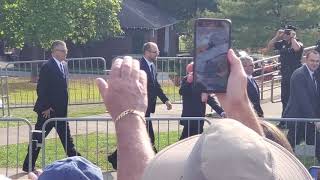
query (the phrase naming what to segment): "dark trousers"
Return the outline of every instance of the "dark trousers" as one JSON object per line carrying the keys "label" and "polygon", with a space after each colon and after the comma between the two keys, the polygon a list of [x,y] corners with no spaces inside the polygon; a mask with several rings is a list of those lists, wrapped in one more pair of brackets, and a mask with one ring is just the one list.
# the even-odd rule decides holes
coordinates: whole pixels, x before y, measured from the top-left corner
{"label": "dark trousers", "polygon": [[[287,104],[289,100],[290,92],[290,79],[291,78],[283,76],[281,82],[281,94],[282,110],[282,116],[280,117],[283,117],[285,109],[286,109]],[[286,123],[285,121],[281,121],[279,124],[280,126],[285,127]]]}
{"label": "dark trousers", "polygon": [[[155,138],[153,126],[152,121],[147,121],[146,124],[147,131],[149,135],[151,143],[155,150]],[[146,112],[145,117],[150,117],[150,112]],[[157,151],[156,149],[155,151]]]}
{"label": "dark trousers", "polygon": [[289,142],[293,149],[295,148],[295,145],[297,145],[301,143],[303,141],[305,141],[307,145],[315,145],[315,155],[317,158],[319,162],[320,158],[320,134],[318,130],[316,130],[314,123],[304,122],[288,122],[288,128],[289,130],[287,136]]}
{"label": "dark trousers", "polygon": [[203,131],[204,122],[203,120],[199,121],[190,121],[184,120],[183,126],[185,127],[183,129],[181,135],[179,139],[180,140],[187,138],[194,135],[201,134]]}
{"label": "dark trousers", "polygon": [[286,107],[289,100],[290,92],[290,77],[283,77],[283,79],[281,81],[281,94],[282,110],[282,118]]}
{"label": "dark trousers", "polygon": [[[58,121],[56,122],[51,122],[46,125],[45,133],[45,137],[49,134],[53,127],[54,128],[55,128],[60,139],[64,149],[68,157],[73,156],[80,155],[75,149],[73,142],[73,140],[71,136],[68,122]],[[39,154],[41,148],[40,147],[36,147],[36,145],[32,145],[32,159],[31,170],[33,171],[35,167],[35,163]],[[42,127],[46,119],[45,120],[39,112],[37,121],[35,125],[35,130],[42,130]],[[28,171],[29,163],[29,149],[28,147],[28,152],[24,161],[23,168],[24,171]],[[40,143],[42,143],[42,134],[40,133],[33,133],[32,136],[32,140],[36,140]]]}

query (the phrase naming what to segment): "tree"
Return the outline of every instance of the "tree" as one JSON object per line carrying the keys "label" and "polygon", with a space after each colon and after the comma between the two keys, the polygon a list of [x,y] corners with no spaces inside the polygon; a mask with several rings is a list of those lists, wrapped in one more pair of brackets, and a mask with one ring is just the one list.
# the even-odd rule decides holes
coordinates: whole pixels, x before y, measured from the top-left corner
{"label": "tree", "polygon": [[[319,15],[319,4],[312,0],[217,0],[218,6],[218,13],[212,13],[213,16],[227,18],[231,19],[233,23],[233,35],[234,43],[237,47],[244,48],[250,47],[253,48],[257,48],[264,47],[269,39],[275,34],[276,30],[282,27],[286,24],[291,24],[296,26],[299,28],[298,35],[306,44],[313,44],[315,41],[310,42],[310,37],[315,35],[309,32],[314,32],[318,26],[317,18]],[[304,33],[308,31],[308,34]]]}
{"label": "tree", "polygon": [[216,1],[214,0],[141,0],[143,1],[154,5],[168,12],[180,20],[187,20],[194,16],[197,10],[202,10],[207,9],[213,11],[215,11],[217,7]]}
{"label": "tree", "polygon": [[120,25],[117,16],[120,10],[120,4],[119,0],[0,0],[0,39],[4,39],[8,47],[23,47],[26,43],[34,47],[48,48],[54,39],[70,40],[75,43],[80,43],[82,44],[90,40],[98,40],[115,35],[121,32]]}
{"label": "tree", "polygon": [[[215,12],[208,10],[199,11],[197,17],[227,18],[232,20],[232,46],[236,48],[243,48],[260,49],[265,47],[267,43],[275,34],[275,32],[286,24],[291,24],[298,27],[298,38],[302,40],[306,46],[314,45],[314,44],[319,36],[319,23],[318,18],[320,14],[320,4],[312,0],[217,0],[217,11]],[[186,30],[187,34],[185,39],[190,49],[193,48],[193,17],[187,24]]]}

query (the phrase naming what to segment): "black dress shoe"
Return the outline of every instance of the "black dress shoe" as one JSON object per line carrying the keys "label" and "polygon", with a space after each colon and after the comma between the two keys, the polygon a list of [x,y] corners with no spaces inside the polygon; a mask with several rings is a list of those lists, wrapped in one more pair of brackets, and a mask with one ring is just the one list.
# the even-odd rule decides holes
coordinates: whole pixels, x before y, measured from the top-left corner
{"label": "black dress shoe", "polygon": [[111,164],[114,170],[117,170],[117,156],[116,156],[112,154],[108,156],[108,160]]}

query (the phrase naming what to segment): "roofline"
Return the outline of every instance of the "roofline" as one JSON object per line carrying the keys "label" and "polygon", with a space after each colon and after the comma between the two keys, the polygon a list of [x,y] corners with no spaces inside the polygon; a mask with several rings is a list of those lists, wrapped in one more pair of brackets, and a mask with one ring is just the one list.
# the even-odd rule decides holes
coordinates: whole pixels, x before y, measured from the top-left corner
{"label": "roofline", "polygon": [[[174,25],[181,21],[182,20],[175,20],[175,22],[170,24],[165,25],[157,28],[153,28],[141,27],[136,27],[138,28],[152,30],[159,30],[159,29]],[[135,29],[132,27],[122,27],[120,28],[131,29]]]}

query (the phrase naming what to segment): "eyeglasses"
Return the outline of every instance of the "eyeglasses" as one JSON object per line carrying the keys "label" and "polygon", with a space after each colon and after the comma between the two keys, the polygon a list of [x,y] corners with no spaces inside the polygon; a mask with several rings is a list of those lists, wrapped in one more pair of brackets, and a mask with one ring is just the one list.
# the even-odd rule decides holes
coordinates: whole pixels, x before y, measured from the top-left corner
{"label": "eyeglasses", "polygon": [[55,51],[59,51],[64,53],[68,53],[68,50],[66,49],[55,49]]}
{"label": "eyeglasses", "polygon": [[161,52],[159,51],[148,51],[152,53],[158,54]]}

